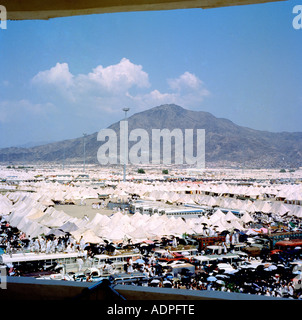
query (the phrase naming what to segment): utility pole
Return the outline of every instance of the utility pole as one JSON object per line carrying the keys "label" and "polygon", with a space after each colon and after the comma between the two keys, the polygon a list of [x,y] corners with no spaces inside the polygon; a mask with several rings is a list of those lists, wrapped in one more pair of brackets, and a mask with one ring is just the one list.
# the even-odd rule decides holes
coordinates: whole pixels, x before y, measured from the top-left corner
{"label": "utility pole", "polygon": [[[128,137],[126,138],[126,127],[125,125],[124,139],[125,137],[124,152],[124,160],[123,177],[123,181],[126,182],[126,164],[127,160],[126,158],[128,153],[126,149],[127,149],[127,146],[126,139],[128,140]],[[122,109],[125,113],[125,121],[127,121],[127,112],[131,109],[129,108],[124,108]]]}
{"label": "utility pole", "polygon": [[85,143],[86,143],[85,138],[87,135],[86,133],[83,133],[83,151],[84,155],[83,166],[83,171],[85,174],[85,166],[86,158],[85,160],[86,156]]}
{"label": "utility pole", "polygon": [[63,168],[63,172],[65,168],[65,147],[64,145],[63,154],[63,167],[62,165]]}

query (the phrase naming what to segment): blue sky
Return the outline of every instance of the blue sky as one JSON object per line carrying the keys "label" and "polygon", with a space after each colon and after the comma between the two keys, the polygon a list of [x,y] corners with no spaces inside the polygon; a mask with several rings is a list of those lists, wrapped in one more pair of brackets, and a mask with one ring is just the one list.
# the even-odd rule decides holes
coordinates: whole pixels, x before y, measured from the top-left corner
{"label": "blue sky", "polygon": [[22,145],[29,142],[52,141],[73,138],[98,131],[123,117],[122,107],[130,107],[130,115],[165,103],[175,103],[187,109],[207,111],[218,117],[229,119],[239,125],[267,131],[302,131],[302,29],[296,31],[291,24],[295,16],[292,11],[298,0],[263,4],[203,10],[199,9],[105,14],[52,19],[48,21],[8,21],[6,30],[0,30],[0,147]]}

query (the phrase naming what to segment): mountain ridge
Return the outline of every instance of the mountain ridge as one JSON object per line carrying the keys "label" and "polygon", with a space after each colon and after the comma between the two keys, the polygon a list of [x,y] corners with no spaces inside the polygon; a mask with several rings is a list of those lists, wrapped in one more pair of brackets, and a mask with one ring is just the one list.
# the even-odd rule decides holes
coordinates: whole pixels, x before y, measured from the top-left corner
{"label": "mountain ridge", "polygon": [[[182,130],[189,129],[205,129],[206,143],[206,165],[253,167],[273,168],[278,167],[297,167],[302,166],[302,132],[276,132],[263,131],[237,125],[228,119],[216,117],[209,112],[189,110],[174,104],[166,104],[133,114],[128,119],[129,131],[138,128],[143,128],[150,134],[153,129],[170,129],[178,128]],[[78,163],[83,162],[83,137],[79,137],[29,148],[6,148],[0,149],[0,162],[8,158],[12,162],[28,163],[39,162],[62,162],[64,158],[68,163]],[[97,163],[97,152],[102,143],[97,140],[97,132],[85,136],[86,163]],[[115,122],[107,128],[115,130],[119,137],[119,122]]]}

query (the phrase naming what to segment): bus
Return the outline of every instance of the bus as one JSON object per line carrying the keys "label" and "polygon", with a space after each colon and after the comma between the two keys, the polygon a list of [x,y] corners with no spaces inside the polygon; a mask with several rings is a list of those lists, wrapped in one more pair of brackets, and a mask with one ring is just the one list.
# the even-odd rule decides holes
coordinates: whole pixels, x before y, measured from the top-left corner
{"label": "bus", "polygon": [[175,251],[174,247],[172,250],[171,248],[171,252],[176,252],[186,257],[191,258],[193,256],[197,255],[198,253],[198,249],[196,248],[180,249],[176,249]]}
{"label": "bus", "polygon": [[183,255],[183,254],[177,251],[172,251],[164,249],[160,249],[153,252],[156,259],[160,262],[167,262],[180,260],[185,261],[189,261],[189,259]]}
{"label": "bus", "polygon": [[135,264],[138,259],[142,259],[142,255],[138,253],[126,253],[128,254],[114,255],[110,256],[110,255],[103,254],[95,255],[94,257],[93,266],[99,269],[106,270],[110,270],[110,273],[115,272],[113,273],[120,272],[124,272],[124,268],[127,264],[130,259],[132,259],[133,263]]}
{"label": "bus", "polygon": [[198,247],[199,251],[204,250],[207,246],[212,245],[213,245],[225,242],[225,236],[216,236],[212,237],[200,235],[193,235],[193,239],[198,241]]}
{"label": "bus", "polygon": [[0,255],[0,265],[4,265],[15,268],[20,269],[25,273],[29,273],[48,269],[55,266],[60,265],[66,269],[76,270],[79,266],[78,259],[84,256],[79,252],[74,252],[72,253],[55,253],[51,254],[41,253],[26,253],[4,254]]}
{"label": "bus", "polygon": [[261,235],[261,237],[266,238],[270,241],[271,245],[272,250],[273,249],[276,243],[280,241],[286,240],[301,239],[302,239],[302,233],[301,231],[291,232],[281,232],[275,231],[277,232],[273,232],[270,234]]}
{"label": "bus", "polygon": [[302,239],[293,239],[289,240],[285,240],[276,242],[274,249],[274,250],[271,251],[271,255],[277,254],[281,253],[293,256],[296,256],[301,255],[302,251]]}
{"label": "bus", "polygon": [[201,265],[208,265],[220,263],[228,263],[230,264],[235,263],[240,264],[243,258],[239,255],[234,253],[232,253],[228,252],[230,253],[220,254],[198,255],[194,256],[195,263]]}

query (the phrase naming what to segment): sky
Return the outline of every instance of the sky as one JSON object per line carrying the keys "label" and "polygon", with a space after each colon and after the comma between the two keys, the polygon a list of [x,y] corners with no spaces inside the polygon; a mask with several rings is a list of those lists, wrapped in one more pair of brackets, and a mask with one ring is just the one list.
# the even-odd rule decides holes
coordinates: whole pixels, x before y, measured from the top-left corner
{"label": "sky", "polygon": [[58,18],[47,20],[7,21],[7,29],[0,29],[0,147],[21,146],[27,144],[71,139],[96,132],[125,117],[122,108],[130,108],[129,115],[167,103],[174,103],[186,109],[209,112],[219,118],[226,118],[239,125],[255,129],[276,132],[287,131],[291,132],[302,131],[302,29],[293,28],[293,19],[298,15],[293,13],[293,9],[300,1],[283,1],[264,4],[207,9],[195,9],[104,14]]}

